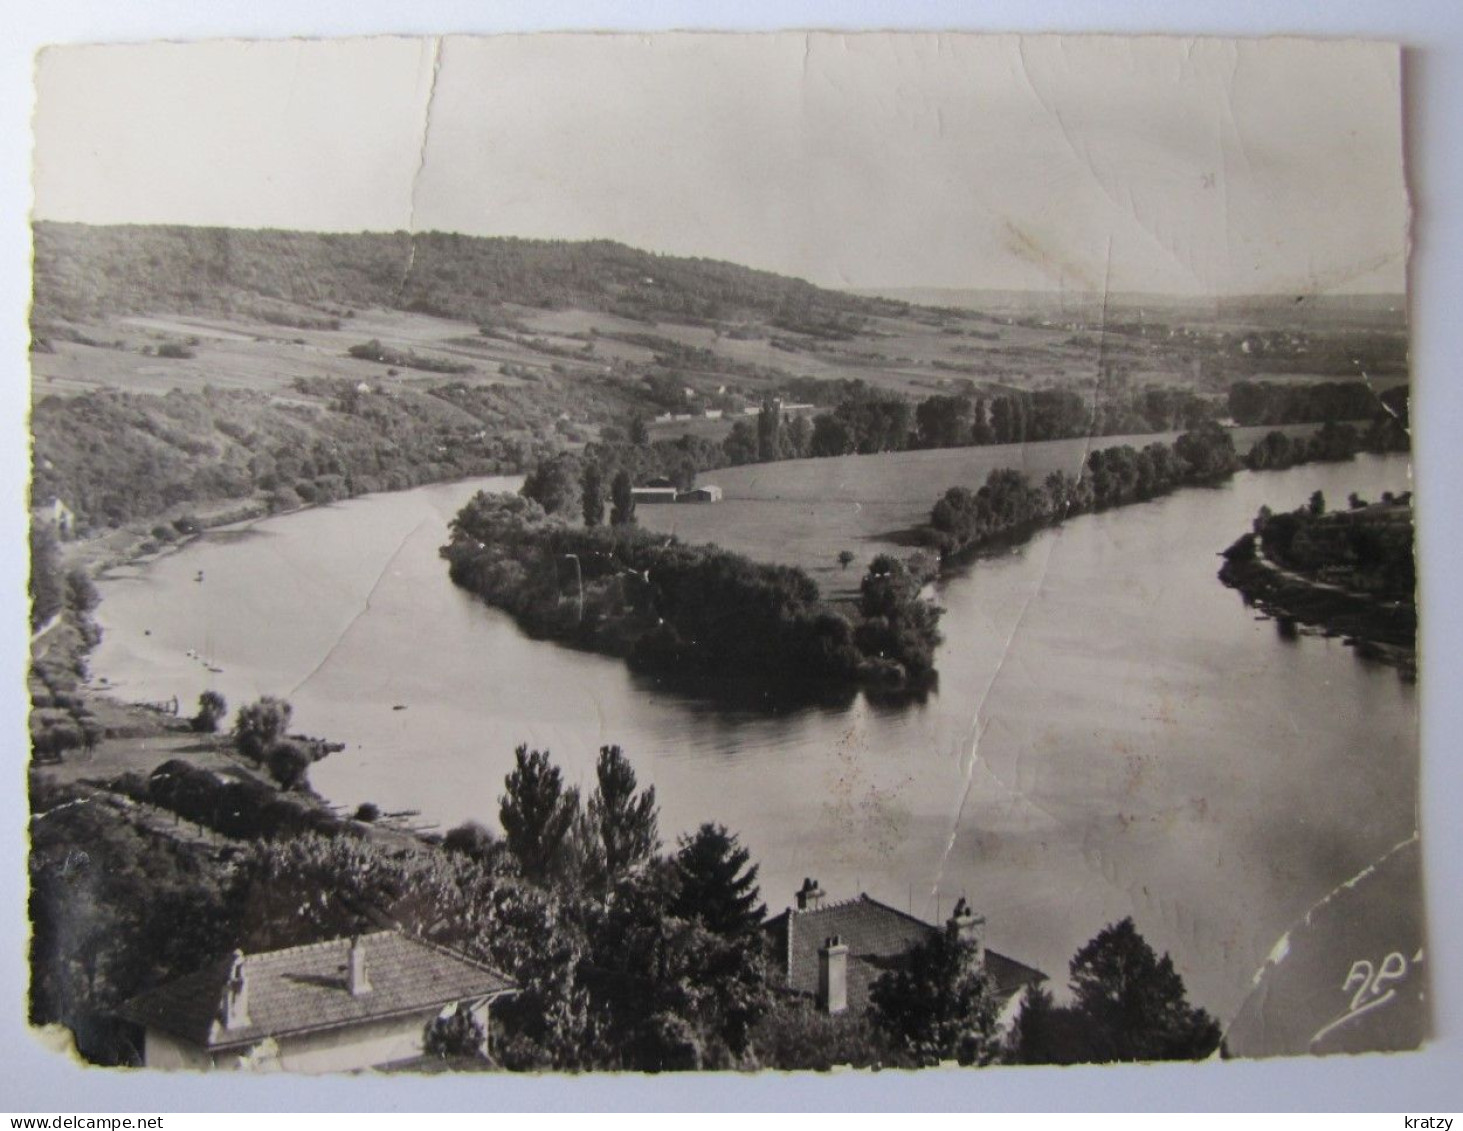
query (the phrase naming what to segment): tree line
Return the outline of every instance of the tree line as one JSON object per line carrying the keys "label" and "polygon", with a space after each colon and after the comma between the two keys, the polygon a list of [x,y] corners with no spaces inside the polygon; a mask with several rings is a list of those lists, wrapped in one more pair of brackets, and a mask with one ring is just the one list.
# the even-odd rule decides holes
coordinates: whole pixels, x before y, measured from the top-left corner
{"label": "tree line", "polygon": [[1171,444],[1156,442],[1137,450],[1129,444],[1090,452],[1077,476],[1057,469],[1040,484],[1034,483],[1022,472],[1011,469],[993,470],[981,488],[950,487],[934,506],[924,536],[942,555],[975,551],[1000,541],[1024,538],[1040,528],[1076,515],[1156,498],[1186,486],[1214,485],[1225,480],[1242,466],[1251,470],[1281,470],[1309,462],[1343,462],[1352,459],[1378,436],[1376,428],[1363,435],[1353,425],[1329,421],[1310,436],[1291,436],[1278,430],[1267,433],[1240,459],[1229,432],[1212,423],[1181,435]]}
{"label": "tree line", "polygon": [[1244,426],[1300,423],[1324,421],[1370,421],[1379,414],[1405,422],[1409,397],[1406,384],[1395,385],[1379,393],[1367,381],[1359,380],[1304,383],[1238,380],[1229,385],[1228,410],[1237,424]]}
{"label": "tree line", "polygon": [[[650,441],[639,419],[632,419],[629,437],[617,436],[587,446],[581,456],[611,468],[626,467],[636,483],[661,475],[689,487],[697,473],[722,467],[781,460],[1046,441],[1084,437],[1192,430],[1217,421],[1224,405],[1221,399],[1176,386],[1150,385],[1132,389],[1113,387],[1091,397],[1070,389],[994,390],[983,393],[940,393],[918,400],[876,389],[859,380],[833,381],[813,403],[832,406],[813,415],[785,412],[781,397],[765,396],[755,417],[736,420],[720,442],[687,435],[678,440]],[[1239,382],[1249,390],[1236,395],[1247,410],[1239,423],[1370,422],[1361,443],[1367,451],[1406,450],[1406,387],[1376,397],[1362,381],[1305,386],[1276,386]],[[1249,407],[1257,394],[1263,400],[1273,388],[1285,395],[1284,409],[1271,413]],[[787,387],[805,391],[807,383],[787,382]]]}
{"label": "tree line", "polygon": [[1187,485],[1213,485],[1229,477],[1240,464],[1229,432],[1215,424],[1181,435],[1173,444],[1153,443],[1139,450],[1127,445],[1090,452],[1078,477],[1061,470],[1051,472],[1041,484],[1034,483],[1022,472],[1007,468],[992,471],[983,486],[974,491],[964,487],[950,487],[932,509],[927,538],[944,555],[975,551],[1000,540],[1024,538],[1037,529],[1075,515],[1154,498]]}

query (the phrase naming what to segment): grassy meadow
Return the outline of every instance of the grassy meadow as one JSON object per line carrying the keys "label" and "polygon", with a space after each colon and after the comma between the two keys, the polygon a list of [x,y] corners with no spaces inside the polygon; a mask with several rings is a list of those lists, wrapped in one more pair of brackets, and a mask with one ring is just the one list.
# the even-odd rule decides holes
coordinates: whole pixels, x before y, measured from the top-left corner
{"label": "grassy meadow", "polygon": [[[1014,468],[1039,481],[1055,469],[1077,474],[1091,449],[1174,441],[1177,432],[1138,436],[1064,440],[1022,444],[930,450],[756,464],[705,472],[697,483],[722,487],[725,499],[717,504],[640,505],[636,514],[641,525],[695,543],[713,543],[758,560],[799,566],[811,575],[828,598],[845,599],[856,594],[863,567],[878,552],[912,553],[909,531],[927,520],[934,503],[951,486],[979,487],[993,469]],[[1235,447],[1243,454],[1269,427],[1234,429]],[[1310,434],[1316,426],[1300,425],[1280,429],[1294,435]],[[841,550],[854,552],[855,561],[845,569],[837,561]]]}

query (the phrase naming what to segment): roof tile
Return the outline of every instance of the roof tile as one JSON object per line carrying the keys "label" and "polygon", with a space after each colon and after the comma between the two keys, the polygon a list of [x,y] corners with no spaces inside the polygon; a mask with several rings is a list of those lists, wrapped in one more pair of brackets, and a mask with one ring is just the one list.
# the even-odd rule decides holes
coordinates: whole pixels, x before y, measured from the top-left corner
{"label": "roof tile", "polygon": [[389,930],[361,936],[371,990],[356,997],[349,992],[346,977],[351,942],[347,938],[244,956],[244,971],[248,989],[248,1025],[226,1031],[220,1018],[232,960],[223,958],[200,971],[133,998],[121,1010],[122,1016],[139,1024],[160,1028],[205,1048],[216,1049],[251,1043],[265,1037],[335,1028],[401,1014],[424,1012],[455,1002],[511,992],[515,987],[507,977],[458,953]]}

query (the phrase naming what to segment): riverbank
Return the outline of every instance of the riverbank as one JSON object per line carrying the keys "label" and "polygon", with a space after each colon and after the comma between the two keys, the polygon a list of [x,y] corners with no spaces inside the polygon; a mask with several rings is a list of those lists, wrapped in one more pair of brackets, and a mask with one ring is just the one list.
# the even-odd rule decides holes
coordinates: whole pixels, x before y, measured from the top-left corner
{"label": "riverbank", "polygon": [[1361,655],[1395,667],[1408,679],[1416,678],[1416,605],[1384,600],[1369,594],[1358,593],[1293,572],[1257,556],[1249,558],[1227,557],[1217,576],[1225,585],[1240,592],[1246,602],[1277,621],[1283,631],[1294,631],[1296,624],[1312,626],[1327,636],[1341,637]]}

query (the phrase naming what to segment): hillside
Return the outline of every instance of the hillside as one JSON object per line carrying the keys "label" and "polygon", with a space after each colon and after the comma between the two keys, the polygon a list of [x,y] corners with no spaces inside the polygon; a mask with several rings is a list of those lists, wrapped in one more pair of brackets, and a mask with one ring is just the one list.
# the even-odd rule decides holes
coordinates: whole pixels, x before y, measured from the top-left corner
{"label": "hillside", "polygon": [[[1162,312],[1055,307],[1032,296],[982,309],[919,306],[885,298],[847,294],[728,263],[656,255],[606,241],[573,242],[398,233],[333,234],[176,227],[99,226],[36,223],[31,363],[36,496],[58,496],[76,511],[84,530],[182,514],[199,505],[247,498],[277,507],[486,472],[527,470],[544,454],[637,435],[670,446],[640,471],[665,472],[667,459],[695,470],[767,457],[748,428],[767,397],[779,399],[803,416],[878,403],[905,411],[932,400],[931,412],[1061,403],[1101,434],[1185,427],[1221,412],[1236,379],[1275,379],[1307,388],[1364,365],[1374,384],[1406,381],[1406,338],[1399,329],[1269,330],[1162,320]],[[1073,430],[1028,428],[1004,439],[1055,439]],[[903,448],[908,421],[895,443],[858,444],[859,451]],[[924,446],[969,442],[964,438],[921,438]],[[1284,323],[1278,306],[1255,327]],[[1183,420],[1160,408],[1186,403]]]}
{"label": "hillside", "polygon": [[841,318],[902,312],[906,304],[819,289],[806,282],[719,261],[659,256],[608,241],[569,242],[405,232],[342,234],[179,227],[94,226],[40,222],[35,225],[35,318],[39,321],[156,312],[223,314],[267,312],[279,303],[342,308],[382,307],[470,320],[483,319],[499,304],[616,313],[635,320],[728,321],[751,317],[784,322],[787,328],[839,331]]}

